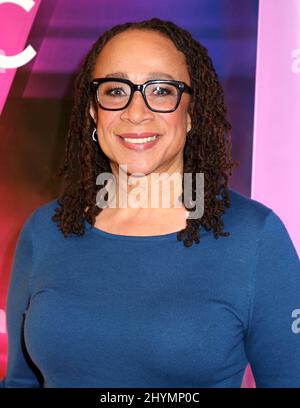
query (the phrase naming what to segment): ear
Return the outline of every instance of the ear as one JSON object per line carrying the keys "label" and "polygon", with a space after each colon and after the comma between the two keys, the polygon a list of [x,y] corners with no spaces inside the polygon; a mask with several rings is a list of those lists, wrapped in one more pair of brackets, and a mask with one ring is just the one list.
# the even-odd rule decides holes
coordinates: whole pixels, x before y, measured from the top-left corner
{"label": "ear", "polygon": [[187,115],[187,134],[191,129],[191,117],[189,112]]}
{"label": "ear", "polygon": [[93,105],[91,102],[89,112],[91,116],[92,117],[95,124],[96,126],[97,120],[97,113],[96,115],[95,110]]}

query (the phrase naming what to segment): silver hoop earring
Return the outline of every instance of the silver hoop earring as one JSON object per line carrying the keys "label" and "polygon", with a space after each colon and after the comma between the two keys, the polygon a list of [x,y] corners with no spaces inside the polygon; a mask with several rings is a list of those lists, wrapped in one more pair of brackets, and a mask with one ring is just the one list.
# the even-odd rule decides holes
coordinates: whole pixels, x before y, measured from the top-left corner
{"label": "silver hoop earring", "polygon": [[95,127],[92,134],[92,136],[91,136],[93,141],[98,142],[97,135],[95,138],[95,134],[98,134],[96,133],[97,131],[97,130]]}

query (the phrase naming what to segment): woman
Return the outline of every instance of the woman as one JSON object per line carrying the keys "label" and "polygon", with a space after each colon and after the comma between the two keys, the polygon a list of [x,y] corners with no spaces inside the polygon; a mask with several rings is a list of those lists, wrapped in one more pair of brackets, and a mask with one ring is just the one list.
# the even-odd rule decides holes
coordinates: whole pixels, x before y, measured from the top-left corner
{"label": "woman", "polygon": [[[231,161],[230,125],[227,121],[222,89],[206,49],[187,32],[173,23],[155,18],[146,21],[115,26],[100,37],[87,55],[76,81],[75,98],[67,141],[64,166],[65,184],[59,197],[35,210],[23,227],[17,245],[7,303],[7,324],[9,340],[8,368],[2,387],[240,387],[247,361],[251,364],[257,387],[300,387],[300,344],[296,319],[300,296],[300,270],[298,256],[282,221],[271,209],[228,188],[228,173],[236,163]],[[174,173],[181,174],[181,181],[174,182],[172,194],[182,185],[181,199],[189,188],[183,174],[193,173],[193,183],[186,203],[196,198],[195,174],[204,173],[204,212],[199,218],[191,217],[193,205],[163,207],[161,200],[166,192],[159,189],[156,208],[147,205],[153,192],[149,178],[154,174],[165,174],[168,181]],[[121,192],[127,205],[136,196],[133,186],[124,175],[142,182],[140,193],[143,197],[137,206],[121,206]],[[110,190],[108,181],[97,183],[97,176],[112,173],[116,188]],[[107,188],[98,195],[100,184]],[[134,85],[147,83],[143,88]],[[117,206],[107,205],[115,201]]]}

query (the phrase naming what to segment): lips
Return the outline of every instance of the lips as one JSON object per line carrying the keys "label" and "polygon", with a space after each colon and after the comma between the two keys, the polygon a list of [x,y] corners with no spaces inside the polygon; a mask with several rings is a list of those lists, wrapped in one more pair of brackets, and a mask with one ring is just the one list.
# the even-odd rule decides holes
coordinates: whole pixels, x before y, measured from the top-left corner
{"label": "lips", "polygon": [[[126,148],[132,150],[136,152],[142,152],[150,149],[155,146],[158,142],[160,138],[160,134],[151,132],[152,133],[149,132],[145,133],[139,133],[141,134],[133,133],[125,133],[118,135],[119,137],[117,138],[122,145]],[[139,143],[130,142],[130,139],[144,139],[155,136],[157,137],[152,141],[150,141]]]}
{"label": "lips", "polygon": [[156,132],[156,133],[151,132],[146,132],[148,133],[124,133],[117,135],[123,138],[144,138],[151,137],[157,135],[159,136],[160,134]]}

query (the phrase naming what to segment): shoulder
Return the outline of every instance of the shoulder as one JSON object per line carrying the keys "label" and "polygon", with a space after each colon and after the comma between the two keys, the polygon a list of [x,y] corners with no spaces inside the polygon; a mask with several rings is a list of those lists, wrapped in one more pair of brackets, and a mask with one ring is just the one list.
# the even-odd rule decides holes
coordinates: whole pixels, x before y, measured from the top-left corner
{"label": "shoulder", "polygon": [[[228,231],[232,239],[228,240],[239,252],[243,247],[247,254],[251,252],[254,257],[260,249],[262,243],[270,242],[274,246],[276,241],[278,246],[283,244],[283,242],[293,250],[293,245],[290,236],[284,223],[280,216],[270,207],[252,198],[246,196],[233,189],[229,189],[230,203],[230,207],[226,207],[222,218],[224,225],[224,231]],[[273,251],[270,247],[271,253]]]}
{"label": "shoulder", "polygon": [[259,217],[264,217],[268,215],[272,209],[266,205],[254,199],[244,195],[231,188],[229,190],[231,207],[237,216],[244,216],[246,215],[261,218]]}
{"label": "shoulder", "polygon": [[52,236],[57,238],[60,235],[64,236],[59,229],[57,223],[52,220],[53,215],[55,215],[55,209],[60,207],[57,197],[39,206],[32,211],[27,217],[22,227],[21,233],[30,233],[30,235],[33,240],[38,242],[41,238],[46,237]]}
{"label": "shoulder", "polygon": [[[258,251],[262,252],[262,245],[267,246],[271,252],[275,252],[275,247],[285,248],[286,253],[291,251],[293,257],[296,252],[295,248],[285,224],[281,217],[271,208],[256,200],[249,198],[238,192],[230,188],[230,199],[231,203],[230,208],[226,208],[223,220],[225,225],[225,230],[232,228],[235,232],[239,232],[235,235],[240,239],[238,240],[245,238],[250,246],[251,242],[256,245]],[[265,243],[269,241],[269,245]]]}
{"label": "shoulder", "polygon": [[38,226],[46,227],[50,225],[49,222],[54,223],[51,219],[52,217],[55,213],[55,209],[60,207],[59,206],[58,199],[56,198],[39,206],[32,211],[27,218],[25,224],[31,224],[35,229],[37,225]]}
{"label": "shoulder", "polygon": [[246,196],[240,193],[233,189],[229,189],[230,199],[230,207],[225,209],[224,216],[224,223],[226,228],[226,220],[228,225],[232,225],[234,227],[240,227],[247,231],[252,230],[256,232],[263,229],[267,220],[270,220],[276,222],[280,221],[279,217],[272,209],[272,208],[252,198]]}

